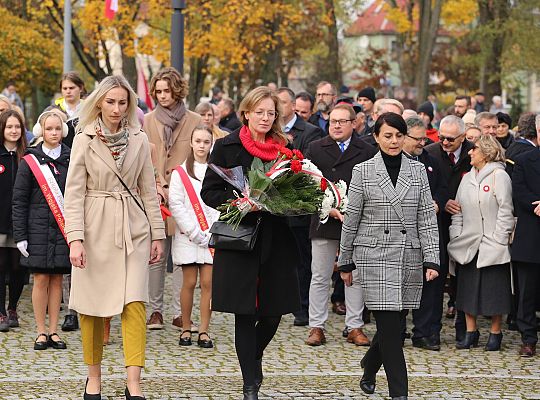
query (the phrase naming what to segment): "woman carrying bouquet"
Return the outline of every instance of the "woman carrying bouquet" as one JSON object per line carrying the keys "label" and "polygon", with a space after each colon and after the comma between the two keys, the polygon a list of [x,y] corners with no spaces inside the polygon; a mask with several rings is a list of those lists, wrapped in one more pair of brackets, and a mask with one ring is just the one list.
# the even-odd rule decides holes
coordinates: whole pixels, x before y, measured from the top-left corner
{"label": "woman carrying bouquet", "polygon": [[[255,224],[260,220],[258,235],[252,251],[216,250],[214,255],[212,302],[213,311],[235,313],[235,344],[244,382],[243,391],[245,400],[258,399],[258,391],[262,382],[262,359],[264,351],[276,332],[282,315],[297,311],[300,307],[296,266],[298,259],[296,244],[285,217],[279,217],[260,211],[254,204],[247,216],[242,220],[242,224]],[[216,141],[209,162],[223,168],[242,167],[249,168],[256,157],[267,163],[277,157],[279,148],[288,143],[281,129],[279,119],[279,98],[268,87],[257,87],[247,94],[240,105],[239,110],[243,126],[238,130]],[[205,204],[215,208],[236,197],[234,187],[209,168],[202,185],[201,197]]]}
{"label": "woman carrying bouquet", "polygon": [[191,316],[192,312],[194,292],[198,274],[200,274],[201,287],[200,310],[201,316],[197,343],[200,348],[213,348],[213,343],[208,333],[211,312],[212,270],[212,255],[208,246],[210,235],[208,231],[210,227],[219,217],[219,212],[200,201],[200,193],[202,182],[206,172],[208,158],[213,142],[213,134],[211,128],[200,126],[193,131],[190,144],[192,149],[185,162],[172,173],[169,190],[169,202],[170,210],[177,225],[172,246],[172,256],[174,265],[182,267],[183,277],[183,282],[180,296],[181,308],[183,312],[183,325],[179,345],[189,347],[192,343]]}

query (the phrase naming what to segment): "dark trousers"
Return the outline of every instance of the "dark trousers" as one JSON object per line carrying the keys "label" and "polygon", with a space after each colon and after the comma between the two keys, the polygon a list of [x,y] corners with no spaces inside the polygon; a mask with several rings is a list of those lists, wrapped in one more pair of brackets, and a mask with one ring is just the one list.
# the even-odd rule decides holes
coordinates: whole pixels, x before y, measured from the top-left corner
{"label": "dark trousers", "polygon": [[7,315],[5,302],[7,293],[6,288],[6,283],[9,288],[9,296],[7,309],[10,310],[16,311],[17,305],[23,290],[26,278],[26,269],[19,265],[20,259],[20,251],[16,248],[1,247],[0,250],[0,314]]}
{"label": "dark trousers", "polygon": [[537,307],[537,297],[540,290],[540,264],[512,262],[516,270],[519,289],[517,307],[517,324],[522,337],[522,343],[536,344],[538,340],[537,331],[536,311]]}
{"label": "dark trousers", "polygon": [[444,291],[444,287],[446,276],[441,273],[435,280],[429,282],[424,279],[421,300],[419,309],[413,310],[412,314],[413,318],[413,340],[425,337],[431,337],[437,341],[440,341],[440,332],[443,324],[441,323]]}
{"label": "dark trousers", "polygon": [[301,304],[302,308],[300,312],[295,313],[295,316],[307,316],[309,307],[309,291],[311,279],[311,263],[312,259],[311,248],[311,241],[309,237],[309,226],[302,226],[298,227],[291,227],[291,229],[295,238],[300,258],[300,262],[298,266],[298,271],[299,289]]}
{"label": "dark trousers", "polygon": [[265,349],[274,336],[279,326],[281,316],[275,317],[259,317],[255,315],[245,315],[235,314],[235,346],[241,369],[244,385],[251,386],[255,384],[255,375],[257,360],[261,360]]}
{"label": "dark trousers", "polygon": [[[465,314],[464,312],[460,310],[456,310],[456,314],[454,326],[455,326],[456,336],[456,340],[460,333],[464,335],[466,331],[466,323]],[[455,296],[453,302],[455,302],[455,298],[457,298],[457,292],[459,291],[459,287],[457,284],[458,277],[459,273],[459,266],[457,266],[455,271],[455,275],[454,279],[455,283]]]}
{"label": "dark trousers", "polygon": [[332,279],[334,283],[334,287],[333,291],[331,295],[331,302],[333,303],[340,302],[344,303],[345,301],[345,296],[344,283],[341,277],[339,272],[335,271],[332,276]]}
{"label": "dark trousers", "polygon": [[377,331],[372,340],[371,345],[364,357],[364,375],[375,375],[383,364],[386,373],[388,384],[390,397],[408,396],[408,385],[407,370],[402,346],[401,331],[401,322],[404,316],[404,311],[372,311],[376,321]]}

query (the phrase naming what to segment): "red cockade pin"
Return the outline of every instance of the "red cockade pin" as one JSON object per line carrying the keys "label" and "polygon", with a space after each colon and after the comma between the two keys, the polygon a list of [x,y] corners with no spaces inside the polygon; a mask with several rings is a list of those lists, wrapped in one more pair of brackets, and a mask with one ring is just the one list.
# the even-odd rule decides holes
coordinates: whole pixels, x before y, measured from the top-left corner
{"label": "red cockade pin", "polygon": [[490,187],[488,185],[484,185],[486,186],[483,186],[483,190],[484,192],[488,192],[490,191]]}
{"label": "red cockade pin", "polygon": [[0,164],[0,174],[4,173],[6,169],[4,165]]}

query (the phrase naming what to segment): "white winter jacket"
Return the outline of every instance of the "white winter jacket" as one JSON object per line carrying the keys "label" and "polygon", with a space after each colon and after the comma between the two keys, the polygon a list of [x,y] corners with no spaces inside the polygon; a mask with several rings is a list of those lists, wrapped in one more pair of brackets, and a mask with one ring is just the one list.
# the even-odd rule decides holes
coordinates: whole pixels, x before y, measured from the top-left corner
{"label": "white winter jacket", "polygon": [[473,260],[474,256],[478,253],[477,268],[507,263],[510,262],[509,238],[514,226],[511,179],[505,171],[504,164],[496,162],[486,164],[477,174],[474,168],[463,176],[455,199],[461,206],[461,213],[452,216],[452,224],[449,231],[450,235],[450,241],[448,245],[448,253],[456,262],[463,265]]}
{"label": "white winter jacket", "polygon": [[[169,207],[173,217],[176,222],[176,229],[172,245],[172,256],[174,264],[179,265],[196,263],[203,264],[212,264],[213,260],[208,245],[208,240],[210,236],[208,230],[203,232],[197,219],[191,203],[178,172],[174,170],[171,175],[169,190]],[[194,162],[194,173],[198,180],[189,177],[202,207],[209,227],[219,218],[220,213],[216,210],[206,205],[200,197],[202,182],[206,173],[207,165]],[[181,165],[187,173],[185,164]]]}

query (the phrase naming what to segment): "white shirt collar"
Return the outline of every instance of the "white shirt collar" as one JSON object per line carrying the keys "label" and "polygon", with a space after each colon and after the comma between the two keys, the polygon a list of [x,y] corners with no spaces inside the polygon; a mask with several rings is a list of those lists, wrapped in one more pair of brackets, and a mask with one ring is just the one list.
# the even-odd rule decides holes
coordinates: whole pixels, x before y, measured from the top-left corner
{"label": "white shirt collar", "polygon": [[344,143],[344,152],[347,149],[351,141],[352,137],[352,135],[350,138],[343,142],[337,141],[336,142],[337,145],[340,146],[340,143]]}
{"label": "white shirt collar", "polygon": [[295,112],[292,118],[283,128],[286,133],[290,131],[294,125],[298,117],[297,116]]}
{"label": "white shirt collar", "polygon": [[42,145],[42,149],[45,154],[51,158],[55,160],[60,156],[61,152],[61,144],[59,144],[56,148],[52,149],[48,149],[45,145]]}

